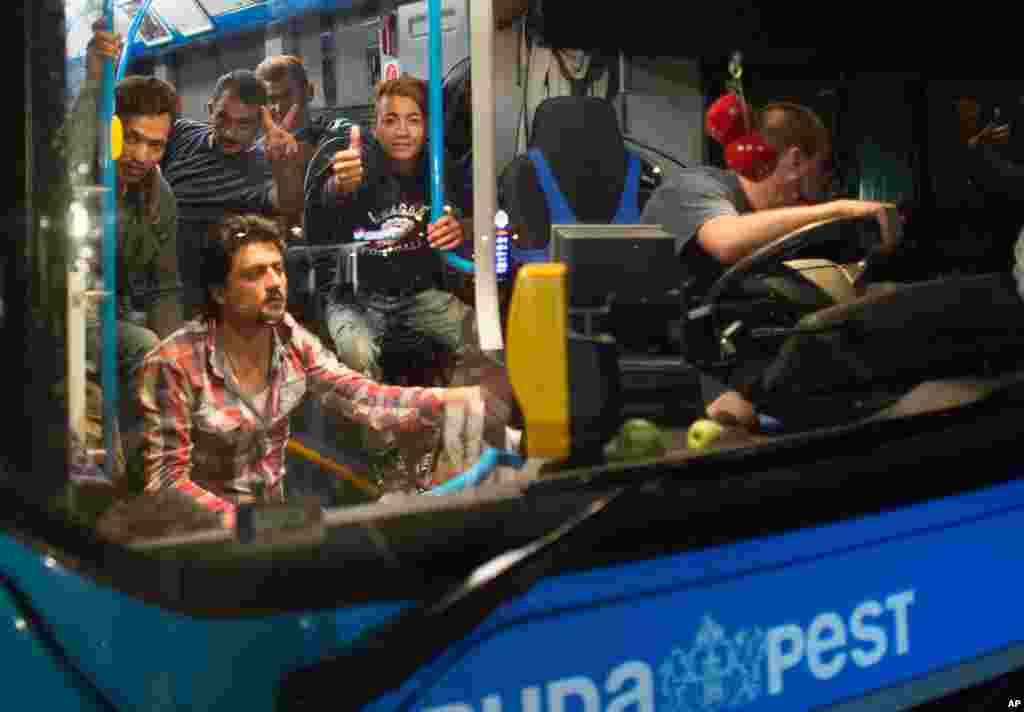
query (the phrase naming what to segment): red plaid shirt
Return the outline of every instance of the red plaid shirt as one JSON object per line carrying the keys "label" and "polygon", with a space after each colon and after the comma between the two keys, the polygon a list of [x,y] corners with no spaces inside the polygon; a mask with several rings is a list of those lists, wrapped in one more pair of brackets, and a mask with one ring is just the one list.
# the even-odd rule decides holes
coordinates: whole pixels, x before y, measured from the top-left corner
{"label": "red plaid shirt", "polygon": [[288,315],[273,329],[274,343],[265,412],[257,412],[252,398],[242,396],[225,376],[224,352],[217,322],[206,318],[192,321],[169,337],[147,356],[139,374],[139,398],[145,425],[143,442],[146,488],[149,492],[172,486],[194,497],[202,507],[219,512],[233,512],[235,504],[256,499],[262,486],[264,499],[282,499],[286,444],[290,436],[290,415],[309,392],[322,399],[322,404],[356,422],[378,429],[408,431],[439,425],[443,407],[439,389],[382,386],[341,364],[319,340]]}

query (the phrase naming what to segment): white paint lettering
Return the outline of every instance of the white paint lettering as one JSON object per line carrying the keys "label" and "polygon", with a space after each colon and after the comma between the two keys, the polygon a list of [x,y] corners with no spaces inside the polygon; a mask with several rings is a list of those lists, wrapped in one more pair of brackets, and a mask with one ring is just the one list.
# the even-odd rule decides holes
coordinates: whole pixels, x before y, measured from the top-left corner
{"label": "white paint lettering", "polygon": [[541,712],[542,703],[540,687],[526,687],[521,694],[521,712]]}
{"label": "white paint lettering", "polygon": [[[803,657],[804,647],[804,639],[803,632],[800,626],[793,624],[787,624],[770,629],[767,635],[767,661],[769,682],[768,686],[769,694],[776,695],[781,693],[783,689],[783,672],[796,666]],[[784,648],[787,643],[789,648],[787,652]]]}
{"label": "white paint lettering", "polygon": [[601,703],[599,691],[592,681],[585,677],[579,676],[549,683],[547,687],[549,712],[567,712],[566,700],[571,697],[577,698],[583,702],[583,712],[600,712]]}
{"label": "white paint lettering", "polygon": [[[541,692],[539,687],[529,687],[522,690],[520,694],[521,705],[520,712],[542,712]],[[481,712],[503,712],[504,708],[500,695],[492,694],[482,700]],[[428,710],[424,712],[474,712],[473,708],[464,704],[442,708]]]}
{"label": "white paint lettering", "polygon": [[915,599],[915,590],[910,590],[891,595],[886,600],[886,607],[894,613],[896,636],[896,654],[905,655],[909,650],[908,614],[907,608]]}
{"label": "white paint lettering", "polygon": [[882,626],[866,624],[864,618],[876,618],[883,614],[884,610],[880,603],[872,599],[861,604],[854,610],[850,620],[850,633],[855,640],[874,643],[873,648],[866,650],[862,648],[853,648],[850,653],[851,657],[856,665],[863,668],[875,665],[886,655],[888,642],[886,632]]}
{"label": "white paint lettering", "polygon": [[[604,690],[611,696],[622,691],[621,695],[609,700],[605,712],[654,712],[654,692],[653,677],[650,667],[644,663],[637,660],[620,665],[609,674]],[[630,681],[634,683],[631,689],[622,692],[624,686]]]}
{"label": "white paint lettering", "polygon": [[825,680],[830,679],[838,674],[844,666],[846,661],[846,652],[838,652],[830,662],[824,662],[822,658],[823,654],[846,645],[846,630],[843,620],[837,613],[829,612],[818,615],[812,622],[807,633],[807,658],[810,671],[818,680]]}
{"label": "white paint lettering", "polygon": [[[909,625],[909,606],[915,602],[915,591],[911,589],[886,597],[883,604],[876,600],[867,600],[856,606],[847,621],[838,612],[828,611],[816,615],[805,630],[801,625],[792,623],[775,626],[767,631],[765,647],[769,695],[780,695],[784,689],[784,673],[796,667],[806,658],[808,670],[816,680],[830,680],[841,673],[849,657],[860,668],[874,666],[890,653],[890,633],[881,619],[888,612],[892,612],[896,654],[905,656],[910,650]],[[590,677],[578,675],[520,689],[518,712],[654,712],[654,676],[649,663],[632,659],[610,670],[602,689]],[[482,699],[481,712],[514,712],[505,708],[500,694],[493,694]],[[425,709],[424,712],[475,712],[474,706],[463,702]]]}

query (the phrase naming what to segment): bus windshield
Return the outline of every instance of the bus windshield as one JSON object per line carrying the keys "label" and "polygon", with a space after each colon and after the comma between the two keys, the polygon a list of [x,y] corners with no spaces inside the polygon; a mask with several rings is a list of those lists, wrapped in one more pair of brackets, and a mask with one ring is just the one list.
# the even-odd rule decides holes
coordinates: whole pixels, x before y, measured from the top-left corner
{"label": "bus windshield", "polygon": [[333,529],[403,518],[424,541],[468,535],[467,520],[495,511],[512,523],[526,493],[551,485],[550,509],[522,526],[535,535],[581,506],[566,494],[661,474],[713,478],[717,462],[740,468],[780,449],[816,448],[870,429],[883,441],[907,425],[997,402],[1022,376],[1019,190],[1024,143],[1019,82],[939,79],[920,66],[903,71],[859,72],[853,57],[817,50],[775,50],[743,22],[735,33],[676,43],[639,39],[639,22],[592,34],[545,3],[522,0],[375,3],[335,0],[40,0],[63,33],[29,39],[34,95],[28,113],[27,231],[6,273],[4,326],[26,341],[26,402],[42,424],[25,443],[48,474],[7,473],[9,488],[109,544],[175,556],[329,537]]}

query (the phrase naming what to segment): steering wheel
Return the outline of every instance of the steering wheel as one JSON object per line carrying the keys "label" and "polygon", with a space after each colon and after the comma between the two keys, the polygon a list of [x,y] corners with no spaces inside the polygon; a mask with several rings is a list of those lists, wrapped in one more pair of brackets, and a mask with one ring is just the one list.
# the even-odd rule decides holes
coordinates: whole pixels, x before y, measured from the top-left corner
{"label": "steering wheel", "polygon": [[[827,240],[828,236],[821,228],[839,221],[842,218],[831,218],[806,225],[791,232],[760,248],[732,265],[711,287],[702,300],[702,306],[712,307],[721,297],[738,284],[747,276],[778,271],[779,266],[783,260],[794,257],[803,250],[821,244]],[[869,282],[875,269],[887,257],[879,250],[880,240],[876,239],[872,241],[863,240],[867,254],[860,264],[862,268],[853,283],[854,290],[859,294]],[[874,222],[874,218],[865,218],[859,223]]]}
{"label": "steering wheel", "polygon": [[[825,229],[842,218],[830,218],[801,227],[760,248],[737,262],[718,278],[690,312],[687,320],[692,360],[713,369],[746,364],[751,365],[775,352],[803,315],[834,305],[840,298],[782,263],[809,248],[820,245],[835,237]],[[861,269],[850,285],[850,291],[859,296],[887,256],[879,251],[880,235],[871,236],[869,223],[879,226],[874,217],[858,220],[862,247],[866,254],[860,263]],[[772,284],[768,279],[757,283],[743,282],[752,276],[783,277],[782,283]],[[730,293],[743,296],[738,300],[723,301]],[[777,298],[780,292],[786,296],[781,300]]]}

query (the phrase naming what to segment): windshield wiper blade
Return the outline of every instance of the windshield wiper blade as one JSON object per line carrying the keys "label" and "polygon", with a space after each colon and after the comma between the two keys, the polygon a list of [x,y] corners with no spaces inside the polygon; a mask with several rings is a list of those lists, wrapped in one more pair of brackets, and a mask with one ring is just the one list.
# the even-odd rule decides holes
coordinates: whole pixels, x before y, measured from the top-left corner
{"label": "windshield wiper blade", "polygon": [[[324,701],[338,699],[340,679],[351,681],[345,686],[345,707],[359,708],[399,688],[417,671],[435,659],[453,644],[465,638],[502,603],[529,590],[536,582],[562,563],[565,552],[576,548],[591,532],[606,531],[596,523],[608,506],[628,491],[646,482],[627,487],[619,487],[596,498],[579,512],[554,529],[524,546],[505,552],[477,567],[458,585],[436,597],[413,606],[366,632],[343,654],[308,668],[297,670],[285,676],[278,691],[277,709],[290,712],[311,709],[321,709]],[[416,693],[412,691],[397,709],[407,709],[414,703]]]}

